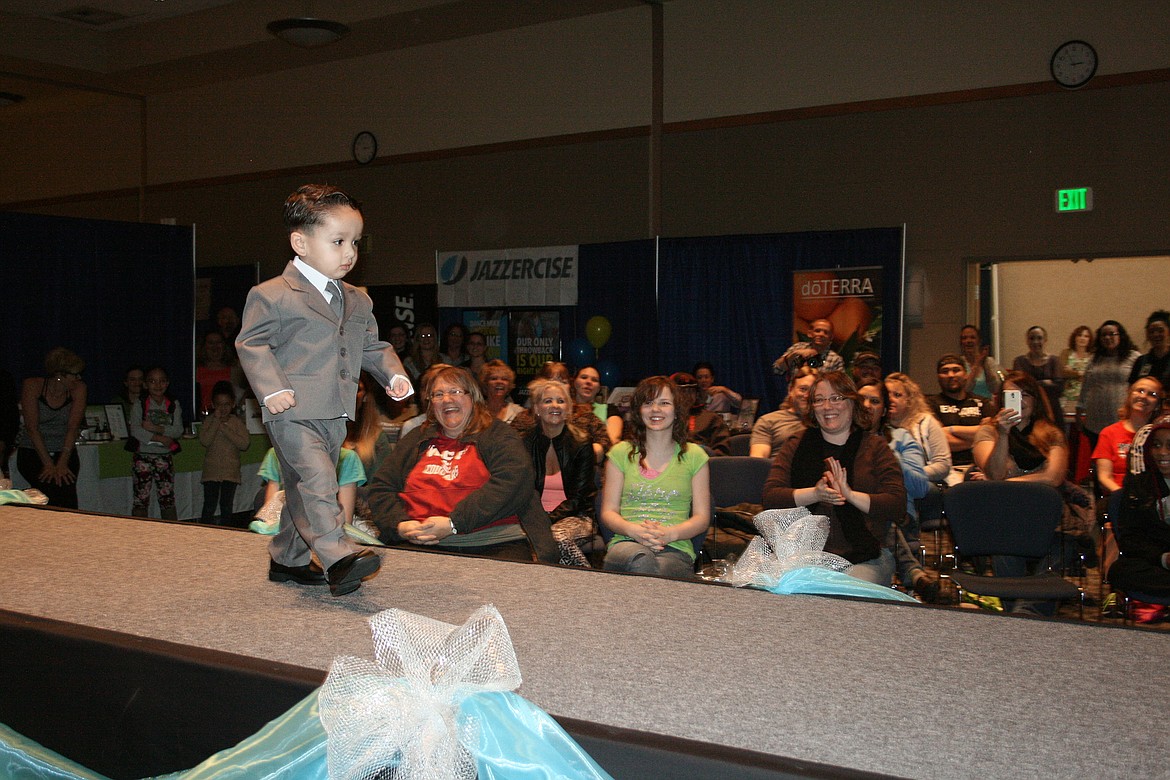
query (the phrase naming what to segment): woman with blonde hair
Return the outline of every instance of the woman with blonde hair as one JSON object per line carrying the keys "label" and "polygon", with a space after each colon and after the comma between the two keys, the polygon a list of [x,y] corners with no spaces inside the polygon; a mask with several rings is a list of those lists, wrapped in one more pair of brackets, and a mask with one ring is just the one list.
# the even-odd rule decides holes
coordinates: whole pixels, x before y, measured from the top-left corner
{"label": "woman with blonde hair", "polygon": [[530,456],[535,476],[535,489],[552,524],[552,533],[562,551],[562,563],[589,566],[576,540],[593,538],[596,489],[593,449],[588,434],[574,422],[573,404],[569,387],[557,381],[541,379],[528,384],[536,424],[521,437]]}
{"label": "woman with blonde hair", "polygon": [[891,427],[905,429],[922,448],[927,460],[925,469],[927,478],[936,484],[946,481],[952,469],[952,458],[946,435],[941,425],[931,412],[925,397],[917,383],[905,373],[896,372],[886,376],[885,383],[888,399],[888,421]]}

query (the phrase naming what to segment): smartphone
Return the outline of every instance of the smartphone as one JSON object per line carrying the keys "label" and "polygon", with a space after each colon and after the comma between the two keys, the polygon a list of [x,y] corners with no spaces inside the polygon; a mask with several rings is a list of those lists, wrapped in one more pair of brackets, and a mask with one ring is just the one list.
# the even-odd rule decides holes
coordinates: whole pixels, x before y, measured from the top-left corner
{"label": "smartphone", "polygon": [[1005,408],[1011,409],[1019,416],[1022,412],[1022,392],[1019,390],[1004,390],[1004,404]]}

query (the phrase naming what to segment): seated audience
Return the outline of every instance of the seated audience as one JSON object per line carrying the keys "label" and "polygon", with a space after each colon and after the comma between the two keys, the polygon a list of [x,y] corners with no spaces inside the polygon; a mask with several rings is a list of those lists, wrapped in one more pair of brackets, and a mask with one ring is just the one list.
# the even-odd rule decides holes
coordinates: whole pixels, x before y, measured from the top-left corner
{"label": "seated audience", "polygon": [[[523,441],[531,459],[535,477],[535,488],[552,525],[552,533],[561,551],[561,563],[589,566],[577,543],[577,539],[591,539],[593,535],[596,491],[595,459],[589,437],[572,419],[572,404],[568,386],[549,380],[536,380],[529,385],[532,410],[538,423],[523,435]],[[589,417],[600,423],[590,410]]]}
{"label": "seated audience", "polygon": [[1131,384],[1139,378],[1149,376],[1157,380],[1165,387],[1170,386],[1170,311],[1158,310],[1149,315],[1146,322],[1146,336],[1151,350],[1136,360],[1128,379]]}
{"label": "seated audience", "polygon": [[443,362],[451,365],[465,367],[471,358],[465,347],[469,333],[468,329],[462,323],[453,323],[447,327],[440,345],[440,358]]}
{"label": "seated audience", "polygon": [[925,472],[929,481],[935,485],[946,481],[952,469],[952,458],[946,436],[939,421],[931,414],[926,400],[918,384],[906,374],[898,372],[889,375],[884,381],[889,403],[887,421],[891,427],[905,430],[921,446],[926,458]]}
{"label": "seated audience", "polygon": [[[379,400],[388,396],[368,372],[362,371],[359,376],[355,419],[347,421],[347,435],[342,445],[343,449],[353,451],[359,459],[365,476],[376,473],[381,464],[395,446],[381,424],[382,418],[379,406]],[[363,532],[377,537],[377,531],[370,517],[367,482],[364,478],[357,485],[353,517],[348,521]]]}
{"label": "seated audience", "polygon": [[394,320],[386,330],[386,339],[393,347],[396,353],[403,362],[411,355],[409,336],[409,331],[406,325]]}
{"label": "seated audience", "polygon": [[1159,413],[1163,386],[1153,377],[1143,377],[1132,383],[1121,411],[1120,420],[1102,429],[1092,456],[1095,463],[1097,481],[1102,490],[1111,493],[1121,489],[1127,470],[1128,453],[1136,432],[1151,421]]}
{"label": "seated audience", "polygon": [[515,386],[515,373],[509,365],[500,359],[494,359],[485,363],[478,376],[488,410],[495,418],[507,423],[512,422],[525,409],[511,401],[511,394]]}
{"label": "seated audience", "polygon": [[722,417],[703,408],[699,396],[697,383],[692,375],[680,372],[673,374],[670,378],[678,389],[679,394],[678,403],[679,409],[688,411],[686,422],[689,440],[707,448],[708,452],[715,455],[730,455],[730,432]]}
{"label": "seated audience", "polygon": [[614,446],[608,453],[600,520],[613,533],[603,565],[606,570],[644,573],[679,578],[689,577],[693,572],[696,553],[691,539],[707,530],[711,516],[708,457],[701,448],[687,441],[686,414],[678,405],[679,391],[667,377],[657,376],[640,381],[631,399],[630,438]]}
{"label": "seated audience", "polygon": [[853,563],[850,575],[884,586],[891,583],[895,568],[894,555],[887,542],[891,525],[906,513],[907,497],[901,467],[884,440],[870,431],[870,412],[862,405],[851,379],[842,371],[824,373],[817,379],[806,419],[809,428],[783,445],[764,486],[764,508],[808,507],[813,514],[824,515],[830,519],[830,534],[824,550],[841,556]]}
{"label": "seated audience", "polygon": [[[1115,526],[1118,542],[1122,555],[1108,570],[1110,584],[1133,597],[1137,594],[1161,598],[1170,597],[1170,417],[1164,417],[1134,438],[1134,454],[1139,458],[1123,482],[1124,496]],[[1165,606],[1141,603],[1138,597],[1135,609],[1137,622],[1153,622],[1167,616]]]}
{"label": "seated audience", "polygon": [[1107,320],[1097,329],[1096,338],[1097,347],[1083,376],[1081,394],[1077,407],[1082,429],[1089,440],[1091,447],[1095,449],[1101,430],[1117,420],[1117,411],[1122,405],[1129,387],[1128,376],[1139,354],[1134,348],[1125,328],[1115,320]]}
{"label": "seated audience", "polygon": [[1047,352],[1047,332],[1042,326],[1034,325],[1027,330],[1026,337],[1028,352],[1015,358],[1012,366],[1013,370],[1022,371],[1031,375],[1048,396],[1050,406],[1056,416],[1061,409],[1061,398],[1064,382],[1064,368],[1057,357]]}
{"label": "seated audience", "polygon": [[947,480],[948,484],[957,484],[974,462],[972,451],[973,441],[987,413],[987,399],[971,394],[966,388],[968,376],[965,362],[962,357],[953,353],[943,354],[937,362],[937,375],[940,392],[925,399],[943,429],[952,458],[952,473]]}
{"label": "seated audience", "polygon": [[487,339],[486,335],[477,331],[472,331],[467,336],[466,348],[468,356],[467,367],[473,374],[477,376],[479,371],[487,361],[486,355],[487,345]]}
{"label": "seated audience", "polygon": [[906,537],[905,531],[917,517],[916,500],[924,497],[932,486],[926,475],[926,456],[921,446],[906,429],[893,427],[887,424],[887,415],[890,406],[886,383],[878,378],[865,381],[857,387],[860,403],[872,415],[869,430],[884,437],[900,464],[907,495],[907,511],[902,520],[892,523],[886,545],[894,550],[897,576],[905,587],[913,589],[924,602],[933,603],[939,601],[939,580],[925,570]]}
{"label": "seated audience", "polygon": [[962,326],[960,333],[960,350],[967,376],[965,390],[969,393],[985,398],[990,398],[998,392],[1001,381],[1002,372],[999,365],[991,355],[989,346],[983,343],[979,329],[972,324]]}
{"label": "seated audience", "polygon": [[850,374],[856,386],[860,388],[862,384],[867,384],[871,382],[882,382],[883,373],[879,355],[869,350],[864,350],[856,353],[850,367]]}
{"label": "seated audience", "polygon": [[699,403],[703,405],[707,411],[719,414],[738,410],[739,406],[742,401],[742,396],[726,386],[715,384],[715,376],[712,364],[705,362],[698,362],[692,372],[698,385],[699,395]]}
{"label": "seated audience", "polygon": [[818,370],[805,366],[795,371],[791,376],[787,397],[778,410],[762,416],[757,420],[752,429],[749,454],[753,457],[774,459],[785,442],[789,439],[800,434],[806,427],[809,394],[818,377]]}
{"label": "seated audience", "polygon": [[773,365],[773,369],[776,374],[790,373],[804,366],[827,372],[844,370],[844,362],[841,356],[831,349],[833,338],[833,325],[828,319],[817,319],[810,323],[810,330],[808,334],[808,341],[795,342]]}
{"label": "seated audience", "polygon": [[468,371],[461,368],[445,366],[434,372],[426,386],[430,400],[426,423],[403,436],[371,480],[368,500],[383,542],[411,548],[435,547],[441,550],[520,560],[536,559],[556,564],[560,554],[551,534],[549,521],[536,496],[529,455],[514,432],[487,408],[480,386]]}
{"label": "seated audience", "polygon": [[28,378],[22,382],[21,403],[23,422],[17,452],[17,469],[31,487],[45,493],[51,506],[78,509],[76,483],[81,461],[75,447],[85,416],[87,387],[80,377],[86,363],[76,354],[62,346],[48,352],[44,360],[45,376]]}
{"label": "seated audience", "polygon": [[447,362],[441,356],[438,342],[437,329],[431,323],[419,323],[415,329],[414,342],[410,354],[402,359],[403,364],[410,376],[413,385],[418,386],[418,380],[425,371],[433,365]]}
{"label": "seated audience", "polygon": [[603,399],[598,399],[598,393],[601,386],[600,374],[594,365],[586,365],[577,369],[572,381],[572,386],[575,403],[587,405],[598,419],[604,422],[608,417],[608,408]]}

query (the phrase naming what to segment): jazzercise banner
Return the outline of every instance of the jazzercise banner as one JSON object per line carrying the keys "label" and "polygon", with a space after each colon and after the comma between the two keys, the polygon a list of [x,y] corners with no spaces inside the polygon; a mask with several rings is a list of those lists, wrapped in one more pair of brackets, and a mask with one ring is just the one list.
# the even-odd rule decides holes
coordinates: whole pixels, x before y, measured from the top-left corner
{"label": "jazzercise banner", "polygon": [[438,305],[444,307],[572,306],[577,304],[578,246],[569,246],[464,252],[436,252],[436,279],[438,286]]}

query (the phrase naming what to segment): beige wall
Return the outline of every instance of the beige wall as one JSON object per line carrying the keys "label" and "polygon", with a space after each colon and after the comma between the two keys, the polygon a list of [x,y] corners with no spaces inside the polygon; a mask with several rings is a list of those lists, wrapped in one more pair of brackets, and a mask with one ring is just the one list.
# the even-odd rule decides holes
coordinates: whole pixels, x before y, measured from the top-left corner
{"label": "beige wall", "polygon": [[[958,326],[971,317],[968,259],[1166,253],[1170,190],[1170,82],[1165,70],[1078,92],[1046,91],[1048,59],[1058,42],[1078,36],[1093,41],[1102,57],[1096,87],[1112,76],[1170,68],[1170,3],[876,2],[781,3],[740,0],[673,0],[664,5],[665,119],[696,124],[667,126],[663,147],[663,234],[678,236],[907,225],[906,260],[924,303],[919,323],[907,331],[908,370],[929,381],[937,354],[954,348]],[[365,202],[373,249],[363,260],[358,282],[430,282],[434,249],[548,245],[643,238],[649,235],[650,7],[637,8],[265,75],[242,74],[233,81],[156,96],[147,101],[148,187],[139,205],[138,116],[132,101],[103,97],[82,116],[0,118],[0,135],[18,142],[0,144],[7,202],[29,211],[127,219],[171,219],[198,225],[199,263],[206,266],[260,261],[266,274],[276,273],[287,251],[279,224],[279,204],[291,189],[306,179],[324,179],[353,191]],[[969,93],[941,106],[925,98],[833,115],[782,113],[756,124],[741,115],[1020,84],[1033,86],[984,101]],[[1073,218],[1052,212],[1053,189],[1083,185],[1095,187],[1096,210]],[[357,168],[349,160],[350,139],[365,128],[378,134],[381,155],[425,153]],[[478,144],[510,144],[497,149],[450,152]],[[67,157],[52,139],[67,136]]]}

